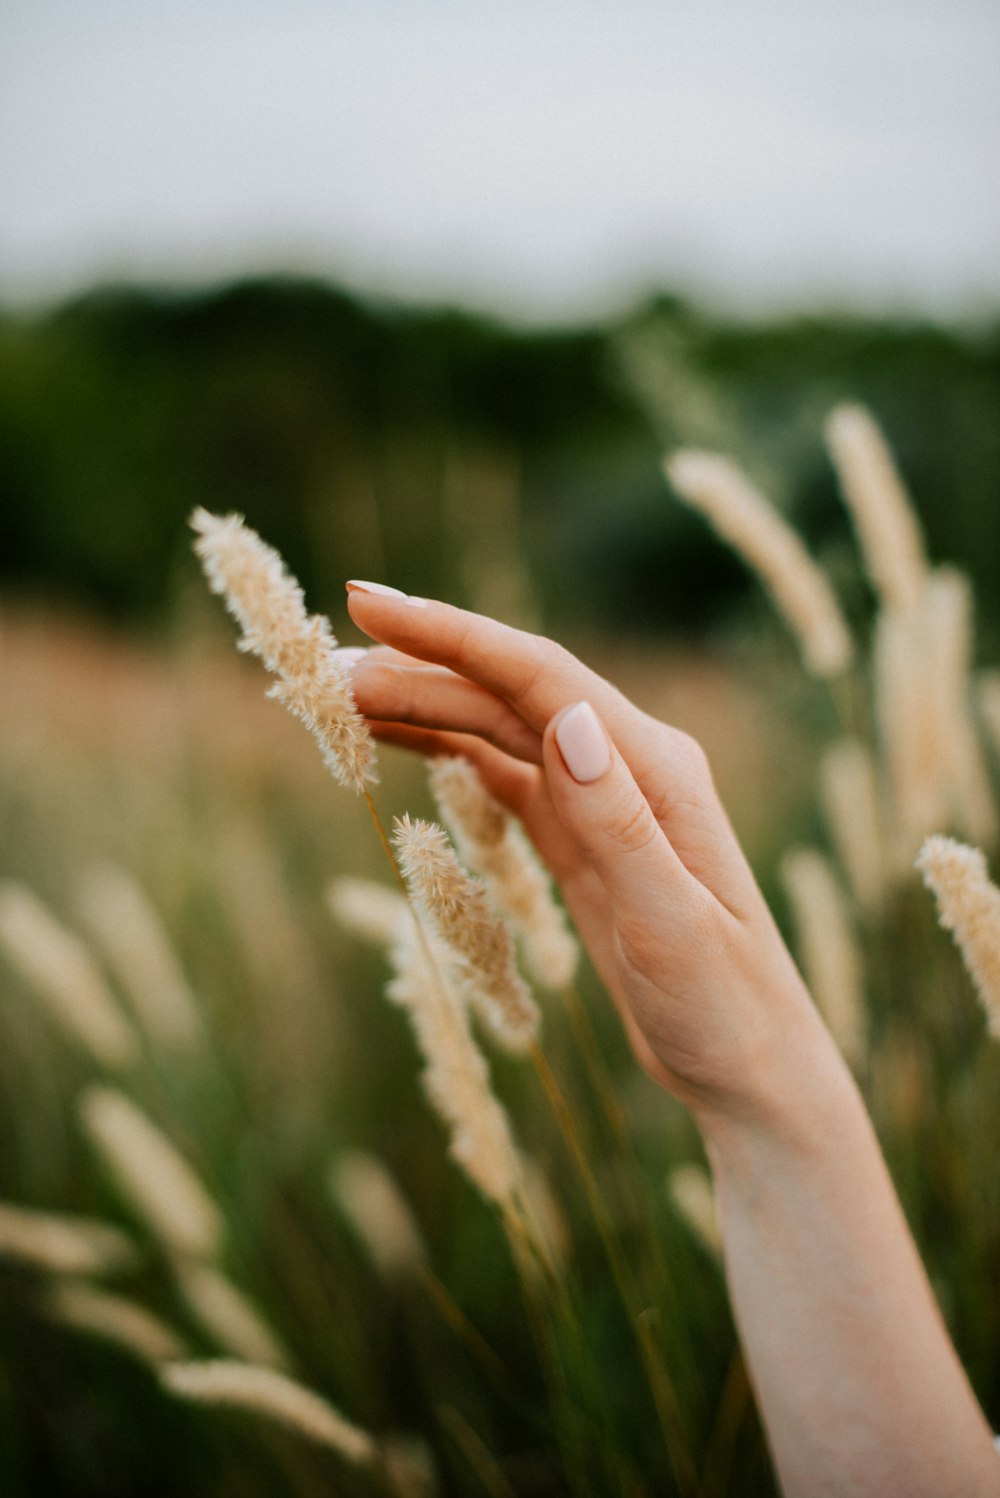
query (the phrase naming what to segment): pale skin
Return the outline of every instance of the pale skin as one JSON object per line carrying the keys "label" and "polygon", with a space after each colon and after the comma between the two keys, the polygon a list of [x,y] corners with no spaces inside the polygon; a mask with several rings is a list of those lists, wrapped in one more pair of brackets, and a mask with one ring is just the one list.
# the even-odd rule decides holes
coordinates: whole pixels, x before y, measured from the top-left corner
{"label": "pale skin", "polygon": [[488,789],[520,819],[552,874],[625,1026],[636,1057],[651,1077],[692,1111],[711,1162],[721,1209],[726,1271],[744,1350],[783,1492],[790,1498],[982,1498],[1000,1494],[1000,1456],[941,1319],[858,1091],[821,1021],[765,903],[715,791],[705,755],[689,736],[645,714],[561,647],[445,604],[412,599],[372,584],[349,583],[351,618],[378,646],[347,653],[358,704],[377,738],[431,755],[461,754],[475,765]]}

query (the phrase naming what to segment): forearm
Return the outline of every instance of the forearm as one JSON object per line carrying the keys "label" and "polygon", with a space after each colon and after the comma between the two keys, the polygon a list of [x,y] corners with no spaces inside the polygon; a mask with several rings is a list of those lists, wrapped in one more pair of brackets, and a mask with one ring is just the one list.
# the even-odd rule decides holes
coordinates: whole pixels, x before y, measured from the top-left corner
{"label": "forearm", "polygon": [[1000,1494],[1000,1457],[949,1339],[892,1186],[868,1116],[851,1078],[824,1043],[818,1043],[790,1074],[762,1124],[709,1115],[700,1118],[719,1193],[728,1279],[742,1340],[783,1490],[791,1498],[865,1498],[897,1493],[912,1498]]}

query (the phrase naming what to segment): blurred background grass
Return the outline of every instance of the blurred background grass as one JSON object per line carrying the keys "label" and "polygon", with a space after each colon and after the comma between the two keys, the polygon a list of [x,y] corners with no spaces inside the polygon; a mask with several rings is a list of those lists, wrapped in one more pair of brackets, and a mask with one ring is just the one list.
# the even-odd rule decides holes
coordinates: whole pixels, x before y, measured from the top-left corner
{"label": "blurred background grass", "polygon": [[[824,415],[840,399],[867,401],[885,428],[926,529],[930,555],[967,569],[976,586],[981,659],[1000,654],[1000,332],[995,281],[957,311],[955,298],[803,294],[756,300],[740,277],[740,234],[710,297],[665,248],[633,282],[669,288],[610,303],[590,290],[575,313],[521,319],[473,310],[459,283],[436,299],[360,292],[328,271],[337,254],[246,253],[238,275],[204,276],[199,236],[128,275],[97,274],[89,263],[129,263],[134,225],[123,220],[90,261],[26,294],[24,264],[64,242],[33,216],[33,191],[54,190],[27,147],[62,138],[65,181],[115,179],[127,130],[84,161],[71,114],[46,116],[26,67],[8,95],[18,148],[0,163],[30,229],[0,293],[0,875],[24,882],[75,930],[92,868],[108,860],[130,871],[159,912],[206,1021],[205,1047],[182,1065],[151,1047],[123,1084],[185,1152],[222,1204],[231,1234],[224,1265],[288,1345],[296,1372],[363,1425],[421,1435],[449,1494],[569,1492],[506,1245],[489,1211],[450,1165],[418,1087],[416,1055],[402,1016],[382,1002],[383,962],[332,923],[324,890],[338,873],[385,877],[365,811],[326,778],[312,742],[264,693],[260,668],[240,657],[190,554],[190,510],[239,511],[275,546],[348,644],[342,581],[356,575],[461,603],[558,636],[652,712],[694,733],[708,750],[723,797],[783,923],[776,862],[789,843],[822,837],[813,781],[820,748],[837,723],[746,571],[667,490],[659,459],[679,443],[735,455],[808,539],[863,635],[873,611],[821,438]],[[872,1044],[862,1080],[905,1205],[975,1389],[1000,1427],[1000,1190],[994,1165],[1000,1088],[967,982],[922,897],[909,890],[868,943]],[[143,1365],[42,1315],[40,1276],[0,1263],[0,1486],[13,1495],[368,1493],[366,1481],[280,1434],[170,1402]],[[773,1490],[759,1430],[742,1399],[721,1270],[667,1199],[667,1169],[701,1157],[687,1117],[640,1075],[595,984],[583,992],[635,1133],[650,1220],[671,1272],[658,1320],[695,1452],[717,1462],[707,1493]],[[98,1068],[64,1043],[10,963],[0,965],[0,1199],[136,1225],[79,1129],[76,1099]],[[669,1490],[651,1407],[581,1193],[533,1080],[508,1063],[496,1075],[525,1143],[549,1173],[569,1218],[587,1337],[606,1375],[606,1404],[631,1493]],[[521,1398],[503,1399],[424,1293],[382,1283],[328,1193],[327,1168],[341,1148],[370,1148],[392,1167],[424,1230],[434,1270],[500,1356]],[[122,21],[47,7],[42,19],[61,50],[54,100],[84,87],[98,117],[99,81],[138,120],[148,108],[119,56],[72,57],[85,34]],[[154,1245],[127,1289],[179,1327],[197,1353],[218,1352],[181,1302]],[[386,752],[380,803],[386,811],[431,809],[420,767]],[[546,1013],[545,1047],[590,1116],[559,1013]],[[195,111],[170,160],[180,180],[215,124]],[[563,180],[602,154],[571,131]],[[694,202],[713,141],[689,141]],[[833,284],[850,257],[837,244],[812,279]],[[767,191],[743,220],[790,221]],[[239,51],[219,53],[218,89],[240,73]],[[173,53],[161,37],[151,54],[166,91]],[[612,103],[582,91],[597,136]],[[613,1199],[615,1162],[602,1144],[594,1162]],[[245,108],[246,142],[279,125]],[[738,109],[714,144],[739,145]],[[631,1252],[642,1234],[627,1219],[618,1225]],[[632,221],[633,265],[650,261]],[[291,110],[296,144],[315,141]],[[490,116],[472,90],[471,119]],[[373,86],[371,121],[386,101]]]}

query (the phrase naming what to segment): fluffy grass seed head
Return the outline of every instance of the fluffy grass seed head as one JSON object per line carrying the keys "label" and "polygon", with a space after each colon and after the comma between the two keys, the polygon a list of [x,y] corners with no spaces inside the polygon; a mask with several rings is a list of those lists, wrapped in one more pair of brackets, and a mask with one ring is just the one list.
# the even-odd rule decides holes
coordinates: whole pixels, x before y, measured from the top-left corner
{"label": "fluffy grass seed head", "polygon": [[886,608],[880,612],[874,640],[873,667],[878,727],[890,789],[890,856],[893,872],[902,878],[912,873],[914,859],[926,836],[952,828],[979,842],[991,843],[997,835],[997,815],[988,773],[972,713],[970,667],[972,646],[971,593],[967,578],[955,569],[944,567],[930,572],[918,604],[906,611]]}
{"label": "fluffy grass seed head", "polygon": [[934,835],[924,843],[917,860],[925,885],[934,893],[941,926],[953,935],[983,1005],[990,1035],[1000,1041],[1000,889],[989,879],[984,852],[948,837]]}
{"label": "fluffy grass seed head", "polygon": [[151,1037],[169,1049],[192,1052],[198,1045],[203,1033],[195,1001],[158,914],[137,882],[124,870],[107,864],[90,869],[80,884],[77,903],[84,923],[128,997],[142,1026]]}
{"label": "fluffy grass seed head", "polygon": [[187,1261],[175,1264],[175,1277],[182,1297],[195,1319],[222,1352],[257,1364],[287,1370],[290,1365],[289,1355],[275,1333],[249,1299],[215,1267],[198,1262]]}
{"label": "fluffy grass seed head", "polygon": [[137,1061],[140,1052],[134,1033],[118,1007],[85,943],[60,923],[27,887],[11,880],[0,883],[0,949],[28,983],[64,1033],[102,1066],[116,1069]]}
{"label": "fluffy grass seed head", "polygon": [[873,757],[865,745],[855,739],[842,738],[832,743],[822,757],[819,772],[821,804],[833,844],[859,910],[867,917],[876,917],[882,908],[885,894],[885,865],[877,775]]}
{"label": "fluffy grass seed head", "polygon": [[393,839],[404,878],[417,907],[455,956],[475,1008],[494,1038],[508,1050],[518,1053],[528,1050],[538,1034],[539,1011],[516,967],[513,937],[509,926],[493,909],[485,886],[466,872],[448,842],[445,832],[438,825],[406,816],[396,821]]}
{"label": "fluffy grass seed head", "polygon": [[190,520],[198,538],[194,544],[212,591],[222,596],[241,630],[240,649],[256,654],[278,679],[269,694],[280,701],[314,733],[326,764],[337,780],[360,793],[375,779],[375,745],[354,701],[348,674],[333,655],[338,643],[326,617],[306,613],[302,588],[287,571],[280,556],[235,514],[220,518],[198,508]]}
{"label": "fluffy grass seed head", "polygon": [[849,666],[853,652],[850,632],[828,579],[810,556],[796,533],[732,462],[720,455],[694,450],[679,450],[664,460],[664,472],[678,495],[707,518],[719,535],[755,570],[798,640],[806,670],[823,679],[837,676]]}
{"label": "fluffy grass seed head", "polygon": [[197,1258],[215,1258],[225,1235],[223,1216],[192,1169],[158,1127],[120,1092],[93,1087],[84,1093],[81,1103],[81,1117],[88,1134],[117,1181],[124,1198],[128,1200],[167,1249]]}
{"label": "fluffy grass seed head", "polygon": [[136,1246],[128,1235],[113,1225],[92,1219],[44,1212],[0,1201],[0,1260],[10,1261],[50,1273],[72,1275],[112,1275],[133,1269],[140,1261]]}
{"label": "fluffy grass seed head", "polygon": [[377,1157],[359,1150],[345,1150],[340,1153],[329,1169],[329,1182],[331,1193],[379,1272],[388,1280],[406,1279],[419,1271],[426,1261],[426,1249],[413,1212],[392,1175]]}
{"label": "fluffy grass seed head", "polygon": [[398,934],[401,924],[410,920],[407,903],[400,893],[376,881],[350,877],[340,877],[329,883],[326,892],[327,905],[336,920],[347,930],[366,941],[380,947],[390,947]]}
{"label": "fluffy grass seed head", "polygon": [[52,1318],[67,1326],[113,1344],[144,1362],[157,1366],[187,1356],[188,1350],[179,1335],[152,1311],[131,1299],[99,1289],[85,1283],[65,1281],[49,1287],[44,1300],[44,1308]]}
{"label": "fluffy grass seed head", "polygon": [[722,1248],[722,1236],[717,1201],[712,1181],[706,1170],[697,1164],[683,1164],[670,1171],[667,1183],[669,1195],[677,1212],[692,1233],[713,1256],[720,1256]]}
{"label": "fluffy grass seed head", "polygon": [[463,858],[476,873],[483,877],[499,910],[510,920],[518,936],[525,965],[532,979],[545,989],[564,989],[574,978],[579,960],[579,946],[568,928],[565,915],[555,901],[550,880],[518,824],[486,790],[473,764],[460,757],[440,757],[430,762],[429,781],[438,809]]}
{"label": "fluffy grass seed head", "polygon": [[805,980],[839,1048],[852,1066],[859,1064],[865,1048],[866,1026],[860,954],[840,886],[828,861],[818,850],[802,848],[789,851],[782,860],[781,873],[793,915]]}
{"label": "fluffy grass seed head", "polygon": [[978,735],[973,709],[973,595],[970,577],[955,567],[940,567],[931,572],[927,593],[928,631],[934,646],[931,683],[945,730],[942,736],[942,750],[951,786],[951,811],[955,828],[976,845],[991,846],[996,843],[1000,826],[987,763]]}
{"label": "fluffy grass seed head", "polygon": [[335,1452],[352,1465],[367,1466],[377,1459],[378,1449],[374,1440],[368,1433],[350,1422],[321,1396],[277,1370],[234,1360],[173,1362],[161,1370],[160,1377],[166,1390],[180,1399],[216,1407],[227,1407],[279,1423],[310,1441]]}
{"label": "fluffy grass seed head", "polygon": [[481,1192],[508,1216],[518,1216],[518,1201],[523,1185],[521,1162],[506,1112],[491,1090],[488,1067],[471,1033],[465,1005],[455,996],[460,982],[450,950],[433,937],[423,941],[412,920],[402,931],[391,952],[393,976],[385,990],[388,998],[408,1011],[424,1062],[423,1082],[429,1101],[449,1130],[451,1156]]}
{"label": "fluffy grass seed head", "polygon": [[908,610],[919,603],[926,580],[927,566],[920,525],[884,438],[870,412],[862,405],[844,404],[831,411],[826,428],[827,443],[871,578],[883,602],[892,609]]}

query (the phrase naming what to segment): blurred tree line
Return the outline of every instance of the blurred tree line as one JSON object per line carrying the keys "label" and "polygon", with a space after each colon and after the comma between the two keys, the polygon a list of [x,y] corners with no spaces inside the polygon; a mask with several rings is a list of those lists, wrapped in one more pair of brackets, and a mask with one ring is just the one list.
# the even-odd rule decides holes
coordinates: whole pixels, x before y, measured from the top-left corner
{"label": "blurred tree line", "polygon": [[105,288],[33,316],[0,315],[0,582],[5,590],[85,605],[117,619],[156,624],[174,605],[190,564],[186,517],[194,506],[240,511],[290,560],[315,604],[337,610],[344,576],[367,576],[524,618],[632,630],[699,629],[738,601],[748,584],[739,566],[671,496],[658,468],[664,447],[697,444],[737,456],[792,517],[849,588],[848,532],[821,441],[824,413],[840,398],[866,400],[884,426],[926,524],[932,553],[970,568],[989,624],[1000,625],[994,570],[1000,547],[1000,323],[963,328],[832,315],[764,322],[737,321],[664,296],[612,325],[529,333],[454,311],[418,311],[358,300],[320,282],[271,278],[190,293]]}

